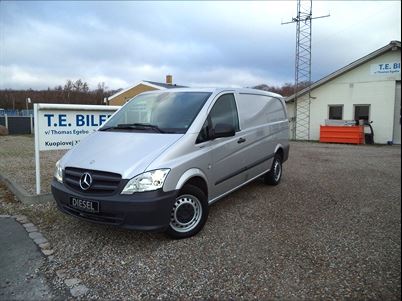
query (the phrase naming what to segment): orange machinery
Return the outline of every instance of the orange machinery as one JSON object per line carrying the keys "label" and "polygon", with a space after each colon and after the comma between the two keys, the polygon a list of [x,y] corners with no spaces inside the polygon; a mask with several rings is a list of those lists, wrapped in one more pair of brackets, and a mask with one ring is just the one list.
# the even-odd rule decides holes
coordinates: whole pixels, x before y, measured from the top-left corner
{"label": "orange machinery", "polygon": [[364,138],[364,126],[320,126],[320,142],[327,143],[338,143],[359,144],[364,144],[365,139]]}

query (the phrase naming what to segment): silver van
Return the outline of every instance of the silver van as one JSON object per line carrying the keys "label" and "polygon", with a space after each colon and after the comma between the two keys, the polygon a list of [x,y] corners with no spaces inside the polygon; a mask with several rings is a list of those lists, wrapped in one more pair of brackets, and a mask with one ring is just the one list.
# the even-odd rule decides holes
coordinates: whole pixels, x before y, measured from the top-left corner
{"label": "silver van", "polygon": [[233,191],[262,176],[267,184],[276,185],[281,181],[282,165],[288,158],[289,150],[287,112],[281,95],[252,89],[173,89],[148,92],[137,95],[116,112],[104,125],[65,154],[56,166],[52,187],[52,192],[58,207],[63,212],[90,221],[138,230],[165,231],[174,238],[190,237],[202,229],[207,219],[209,205]]}

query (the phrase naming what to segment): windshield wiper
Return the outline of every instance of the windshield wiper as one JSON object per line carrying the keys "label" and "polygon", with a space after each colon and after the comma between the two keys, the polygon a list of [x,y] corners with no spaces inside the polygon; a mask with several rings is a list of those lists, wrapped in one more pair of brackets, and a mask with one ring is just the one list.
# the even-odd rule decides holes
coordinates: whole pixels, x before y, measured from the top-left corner
{"label": "windshield wiper", "polygon": [[143,128],[148,129],[152,129],[157,132],[162,133],[164,133],[165,132],[156,125],[154,125],[146,123],[133,123],[131,124],[118,124],[117,127],[120,128],[132,128],[139,129]]}
{"label": "windshield wiper", "polygon": [[106,131],[111,129],[115,129],[118,127],[112,126],[108,126],[110,127],[105,127],[99,128],[98,132],[99,131]]}
{"label": "windshield wiper", "polygon": [[155,125],[144,123],[133,123],[129,124],[119,124],[116,126],[107,127],[99,129],[102,131],[105,131],[111,129],[140,129],[138,130],[147,129],[151,129],[159,133],[165,133],[165,131],[164,131],[157,126]]}

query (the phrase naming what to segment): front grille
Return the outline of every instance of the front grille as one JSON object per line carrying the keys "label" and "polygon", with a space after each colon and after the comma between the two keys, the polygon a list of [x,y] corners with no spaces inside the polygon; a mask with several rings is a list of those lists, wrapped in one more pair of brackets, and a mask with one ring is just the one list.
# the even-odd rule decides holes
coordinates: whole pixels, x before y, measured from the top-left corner
{"label": "front grille", "polygon": [[[108,194],[113,194],[119,186],[121,181],[121,175],[114,173],[93,170],[79,169],[81,168],[66,167],[64,171],[63,181],[66,185],[72,189],[84,194],[97,194],[101,195]],[[80,186],[80,180],[84,173],[90,173],[93,181],[89,189],[83,190]]]}

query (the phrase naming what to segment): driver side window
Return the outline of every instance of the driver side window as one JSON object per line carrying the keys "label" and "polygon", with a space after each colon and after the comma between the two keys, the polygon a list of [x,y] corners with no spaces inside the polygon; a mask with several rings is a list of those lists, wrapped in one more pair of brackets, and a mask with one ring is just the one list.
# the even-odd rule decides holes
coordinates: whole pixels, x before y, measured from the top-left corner
{"label": "driver side window", "polygon": [[236,132],[239,131],[239,125],[238,114],[235,99],[233,94],[225,94],[221,96],[215,103],[209,114],[209,115],[202,128],[197,138],[196,143],[201,143],[209,140],[209,133],[210,127],[213,128],[218,124],[224,124],[233,126]]}

